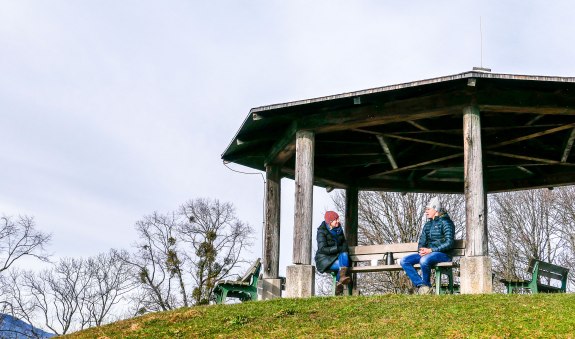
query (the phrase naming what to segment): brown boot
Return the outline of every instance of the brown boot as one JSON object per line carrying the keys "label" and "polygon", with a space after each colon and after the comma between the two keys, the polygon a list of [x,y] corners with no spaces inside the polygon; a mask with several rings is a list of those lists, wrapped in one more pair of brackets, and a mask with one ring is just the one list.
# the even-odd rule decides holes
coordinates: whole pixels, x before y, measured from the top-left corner
{"label": "brown boot", "polygon": [[347,267],[341,267],[339,271],[340,278],[338,282],[344,285],[345,285],[349,284],[351,279],[347,274]]}
{"label": "brown boot", "polygon": [[335,294],[336,296],[340,296],[343,295],[344,288],[343,283],[342,285],[339,281],[336,285],[335,290]]}

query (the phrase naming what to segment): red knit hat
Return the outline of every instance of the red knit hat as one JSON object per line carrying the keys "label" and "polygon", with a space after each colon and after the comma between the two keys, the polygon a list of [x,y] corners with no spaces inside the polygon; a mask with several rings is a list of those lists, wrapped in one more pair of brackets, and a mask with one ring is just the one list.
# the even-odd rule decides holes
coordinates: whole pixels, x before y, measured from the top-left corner
{"label": "red knit hat", "polygon": [[336,212],[332,211],[327,211],[325,214],[325,221],[328,225],[331,224],[332,221],[338,219],[339,217],[339,216]]}

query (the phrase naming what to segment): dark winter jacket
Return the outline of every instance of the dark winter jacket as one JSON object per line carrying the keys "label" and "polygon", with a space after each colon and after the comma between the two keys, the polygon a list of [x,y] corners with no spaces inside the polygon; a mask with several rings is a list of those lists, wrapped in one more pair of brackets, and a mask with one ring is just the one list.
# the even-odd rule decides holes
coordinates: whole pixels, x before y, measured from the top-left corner
{"label": "dark winter jacket", "polygon": [[316,238],[318,247],[315,256],[315,261],[317,270],[322,273],[326,272],[338,258],[339,253],[349,251],[347,243],[343,233],[337,236],[337,239],[332,235],[324,221],[317,229],[317,233]]}
{"label": "dark winter jacket", "polygon": [[447,213],[443,213],[433,219],[429,219],[424,226],[418,242],[418,248],[424,247],[429,248],[434,252],[447,252],[453,248],[454,242],[455,228],[452,221]]}

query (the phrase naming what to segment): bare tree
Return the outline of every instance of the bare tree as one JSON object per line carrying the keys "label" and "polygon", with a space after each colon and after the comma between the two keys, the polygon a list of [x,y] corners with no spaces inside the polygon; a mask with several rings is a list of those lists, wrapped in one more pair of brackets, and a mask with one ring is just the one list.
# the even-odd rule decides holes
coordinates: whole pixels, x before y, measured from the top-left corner
{"label": "bare tree", "polygon": [[18,278],[19,284],[32,305],[33,309],[32,313],[37,313],[39,318],[43,319],[44,326],[59,335],[87,327],[89,323],[89,317],[82,312],[88,299],[87,294],[90,281],[90,277],[86,270],[86,262],[81,259],[63,258],[50,269],[46,269],[37,274],[31,271],[25,271]]}
{"label": "bare tree", "polygon": [[34,305],[26,290],[21,282],[21,278],[24,272],[14,267],[7,271],[1,292],[4,299],[3,307],[0,312],[3,313],[12,315],[12,316],[25,321],[33,326],[38,325],[35,323],[34,310]]}
{"label": "bare tree", "polygon": [[90,282],[87,295],[87,302],[85,302],[82,311],[89,320],[89,326],[99,326],[105,323],[112,314],[113,307],[124,300],[124,296],[136,287],[136,283],[133,278],[133,266],[129,265],[125,260],[120,260],[121,253],[117,251],[112,250],[107,253],[101,253],[95,257],[89,258],[86,263]]}
{"label": "bare tree", "polygon": [[496,275],[507,279],[521,277],[525,278],[525,274],[529,259],[534,258],[549,262],[557,262],[561,254],[562,248],[568,245],[562,236],[558,221],[560,214],[558,200],[553,191],[545,189],[500,193],[492,195],[490,201],[490,225],[489,230],[491,255],[494,260],[494,271]]}
{"label": "bare tree", "polygon": [[[178,247],[177,232],[177,226],[178,222],[176,214],[162,215],[158,213],[154,213],[137,222],[136,227],[140,240],[135,244],[136,252],[130,256],[124,254],[117,257],[133,267],[137,272],[142,290],[138,295],[142,298],[137,303],[141,305],[139,313],[144,313],[150,311],[164,311],[179,307],[188,305],[187,295],[184,282],[182,265],[184,264],[181,260],[182,255]],[[178,297],[178,288],[174,287],[174,283],[179,286],[180,292]]]}
{"label": "bare tree", "polygon": [[51,235],[36,230],[34,219],[27,216],[20,216],[15,220],[11,217],[4,216],[0,218],[0,274],[12,266],[20,258],[28,256],[47,262],[49,257],[45,250],[45,247],[51,239]]}
{"label": "bare tree", "polygon": [[231,271],[244,261],[240,258],[242,253],[251,244],[253,229],[247,224],[239,220],[231,203],[223,203],[217,200],[201,199],[196,199],[187,202],[181,208],[181,214],[185,216],[187,222],[183,222],[180,226],[180,233],[183,241],[190,246],[191,251],[186,251],[188,260],[195,286],[192,296],[195,305],[206,304],[212,299],[213,288],[218,280],[228,277]]}
{"label": "bare tree", "polygon": [[14,269],[14,264],[20,259],[27,257],[35,258],[45,262],[49,262],[49,254],[46,253],[46,247],[51,238],[51,235],[38,231],[35,226],[35,222],[32,217],[22,216],[15,218],[8,216],[2,216],[0,219],[0,307],[4,313],[8,313],[18,318],[23,319],[31,323],[32,319],[28,316],[30,314],[30,303],[26,300],[22,298],[14,298],[13,295],[22,296],[22,291],[16,281],[20,273],[19,270]]}
{"label": "bare tree", "polygon": [[[413,242],[417,242],[424,222],[424,212],[426,204],[436,194],[380,192],[362,191],[359,193],[358,230],[358,245],[364,245]],[[358,287],[364,294],[397,293],[409,292],[412,288],[411,284],[403,272],[393,272],[389,273],[372,273],[358,274]],[[456,231],[456,238],[464,237],[465,213],[464,195],[442,194],[441,199],[444,210],[448,212],[455,225]],[[333,198],[336,208],[340,211],[345,211],[345,195],[344,191],[338,191]]]}
{"label": "bare tree", "polygon": [[552,191],[555,196],[553,200],[555,213],[553,215],[553,229],[557,232],[556,235],[561,240],[551,243],[558,251],[555,258],[555,263],[570,269],[569,280],[571,286],[575,285],[575,197],[575,186],[565,186],[556,188]]}

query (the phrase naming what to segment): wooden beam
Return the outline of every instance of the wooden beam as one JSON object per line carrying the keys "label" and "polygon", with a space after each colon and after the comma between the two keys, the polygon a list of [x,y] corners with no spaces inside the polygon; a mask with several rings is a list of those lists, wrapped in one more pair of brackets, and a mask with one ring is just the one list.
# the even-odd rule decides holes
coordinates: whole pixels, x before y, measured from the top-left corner
{"label": "wooden beam", "polygon": [[534,173],[523,166],[516,166],[518,169],[532,176],[534,175]]}
{"label": "wooden beam", "polygon": [[382,116],[378,116],[374,113],[370,113],[361,118],[350,116],[337,119],[330,119],[324,124],[319,123],[310,119],[307,121],[302,121],[302,127],[321,133],[333,132],[358,128],[387,124],[397,122],[403,122],[406,118],[415,119],[424,119],[456,114],[460,109],[460,107],[449,107],[435,110],[431,110],[414,114],[409,116],[402,114],[393,114]]}
{"label": "wooden beam", "polygon": [[569,137],[566,143],[561,160],[562,163],[565,163],[567,160],[573,145],[575,138],[575,127],[571,132]]}
{"label": "wooden beam", "polygon": [[321,161],[316,155],[316,160],[321,162],[321,167],[327,167],[332,169],[336,168],[357,167],[363,167],[367,165],[380,164],[389,164],[389,159],[385,155],[379,154],[375,156],[349,157],[344,160],[340,158],[321,158]]}
{"label": "wooden beam", "polygon": [[317,133],[331,132],[384,124],[396,122],[415,121],[423,119],[455,114],[460,115],[462,107],[469,102],[469,94],[464,91],[458,90],[454,90],[449,92],[422,97],[390,101],[376,105],[364,105],[328,112],[323,112],[303,117],[298,120],[298,126],[302,129],[314,130]]}
{"label": "wooden beam", "polygon": [[533,161],[542,163],[546,164],[561,165],[571,166],[575,166],[575,164],[568,163],[555,160],[541,158],[526,156],[519,155],[502,152],[491,151],[487,151],[484,153],[500,156],[518,159]]}
{"label": "wooden beam", "polygon": [[379,139],[380,136],[403,140],[416,142],[429,144],[444,147],[454,148],[459,149],[463,149],[463,147],[439,142],[422,139],[417,138],[407,137],[393,133],[381,133],[363,129],[352,129],[352,131],[369,134],[375,135]]}
{"label": "wooden beam", "polygon": [[575,108],[566,107],[544,106],[527,106],[505,105],[492,105],[480,104],[479,107],[480,111],[485,112],[513,113],[527,113],[549,115],[575,115]]}
{"label": "wooden beam", "polygon": [[463,191],[463,183],[449,182],[438,184],[437,182],[418,180],[399,180],[377,179],[358,179],[357,184],[359,190],[372,191],[401,192],[433,193],[457,193],[461,194]]}
{"label": "wooden beam", "polygon": [[458,154],[453,154],[451,155],[433,159],[428,161],[423,162],[395,169],[386,171],[372,175],[368,177],[373,179],[381,176],[398,172],[416,168],[419,167],[434,163],[436,163],[455,158],[460,157],[464,154],[462,153],[456,153]]}
{"label": "wooden beam", "polygon": [[463,149],[463,146],[461,146],[450,144],[439,142],[429,140],[414,138],[393,134],[389,134],[385,133],[387,134],[381,134],[381,136],[403,140],[416,142],[434,145],[436,146],[452,148],[459,149]]}
{"label": "wooden beam", "polygon": [[575,172],[566,172],[564,173],[548,173],[545,175],[538,175],[525,179],[509,180],[489,182],[487,186],[489,192],[501,192],[521,190],[528,189],[532,189],[554,187],[568,185],[575,185]]}
{"label": "wooden beam", "polygon": [[[464,192],[464,184],[461,182],[443,182],[439,185],[438,182],[421,180],[413,181],[399,180],[377,179],[357,179],[357,186],[359,190],[374,191],[399,192],[434,193],[449,193],[460,194]],[[530,178],[522,179],[485,182],[486,192],[492,193],[501,192],[540,188],[554,187],[575,184],[575,172],[550,174],[544,176],[536,175]]]}
{"label": "wooden beam", "polygon": [[361,156],[374,156],[381,155],[381,153],[371,152],[364,153],[358,152],[356,153],[327,153],[319,155],[316,155],[316,157],[329,158],[336,157],[340,157],[344,156],[348,157]]}
{"label": "wooden beam", "polygon": [[572,124],[569,124],[557,127],[543,131],[531,134],[513,139],[496,144],[491,145],[486,148],[490,149],[511,144],[531,139],[550,134],[558,132],[567,129],[575,127],[575,123],[570,123]]}
{"label": "wooden beam", "polygon": [[296,138],[295,193],[293,247],[293,264],[311,265],[312,249],[313,186],[314,172],[314,133],[310,131],[297,131]]}
{"label": "wooden beam", "polygon": [[296,147],[295,142],[295,138],[297,130],[297,123],[293,122],[283,135],[272,147],[265,160],[265,165],[282,165],[288,160],[292,157],[295,152]]}
{"label": "wooden beam", "polygon": [[542,114],[565,115],[575,115],[575,96],[572,95],[573,84],[564,84],[556,84],[556,88],[552,91],[537,89],[515,88],[504,88],[497,85],[476,88],[476,101],[481,112],[520,113]]}
{"label": "wooden beam", "polygon": [[379,135],[376,136],[379,142],[393,169],[397,169],[399,167],[398,166],[395,160],[388,144],[388,143],[383,136]]}
{"label": "wooden beam", "polygon": [[536,115],[535,117],[531,119],[525,124],[526,126],[530,126],[534,123],[546,115],[541,114],[540,115]]}
{"label": "wooden beam", "polygon": [[[541,125],[528,125],[500,126],[482,127],[482,131],[494,132],[504,130],[519,130],[524,129],[545,128],[563,126],[563,124],[545,124]],[[412,131],[397,131],[392,133],[395,135],[408,135],[413,134],[417,135],[434,134],[454,134],[460,135],[463,133],[462,129],[442,129],[444,130]],[[355,131],[360,131],[366,133],[378,134],[378,132],[371,131],[362,129],[356,129]]]}
{"label": "wooden beam", "polygon": [[280,240],[281,190],[281,170],[280,166],[266,166],[266,194],[265,199],[266,203],[265,208],[264,245],[263,252],[263,277],[274,279],[279,277]]}
{"label": "wooden beam", "polygon": [[423,131],[429,131],[429,129],[417,122],[415,121],[409,120],[406,122],[417,128]]}
{"label": "wooden beam", "polygon": [[[326,187],[330,186],[331,187],[341,189],[346,189],[349,185],[341,181],[338,181],[334,179],[326,177],[324,173],[319,173],[314,167],[314,186]],[[282,174],[286,177],[293,179],[295,179],[295,170],[290,168],[284,167],[282,170]]]}

